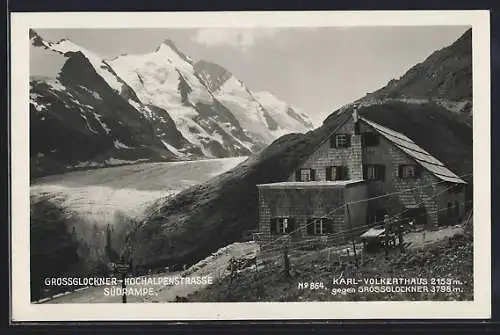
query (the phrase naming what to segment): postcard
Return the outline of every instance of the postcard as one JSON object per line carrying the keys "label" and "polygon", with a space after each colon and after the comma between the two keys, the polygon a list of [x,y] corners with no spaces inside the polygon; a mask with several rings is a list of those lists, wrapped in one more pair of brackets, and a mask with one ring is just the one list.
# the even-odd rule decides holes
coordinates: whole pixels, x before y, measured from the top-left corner
{"label": "postcard", "polygon": [[12,317],[17,321],[230,320],[488,318],[491,312],[490,191],[490,92],[489,12],[485,11],[363,11],[285,12],[15,13],[11,14],[11,258]]}

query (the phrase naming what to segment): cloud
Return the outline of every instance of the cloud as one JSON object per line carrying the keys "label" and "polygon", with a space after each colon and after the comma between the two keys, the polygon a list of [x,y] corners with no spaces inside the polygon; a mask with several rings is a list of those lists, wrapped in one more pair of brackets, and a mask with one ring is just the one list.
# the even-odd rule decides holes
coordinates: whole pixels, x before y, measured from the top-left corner
{"label": "cloud", "polygon": [[271,28],[202,28],[197,30],[193,37],[194,41],[200,44],[208,46],[228,46],[239,49],[243,51],[252,46],[259,40],[274,37],[281,29]]}

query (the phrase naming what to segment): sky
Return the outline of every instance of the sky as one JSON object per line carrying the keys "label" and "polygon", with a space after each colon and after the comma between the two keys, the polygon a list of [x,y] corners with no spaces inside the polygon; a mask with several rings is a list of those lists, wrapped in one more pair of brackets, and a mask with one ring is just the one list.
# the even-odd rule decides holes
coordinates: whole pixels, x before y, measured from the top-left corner
{"label": "sky", "polygon": [[[35,29],[44,39],[52,41],[67,38],[105,58],[109,58],[123,54],[138,54],[152,52],[164,39],[171,39],[180,50],[196,61],[203,59],[221,65],[242,81],[253,91],[268,91],[310,116],[316,126],[321,124],[325,117],[340,107],[384,86],[392,79],[397,79],[414,65],[426,59],[431,53],[452,43],[470,27],[462,26],[424,26],[388,27],[371,27],[253,28],[119,29]],[[50,71],[51,64],[37,64],[34,59],[31,63],[32,72]]]}

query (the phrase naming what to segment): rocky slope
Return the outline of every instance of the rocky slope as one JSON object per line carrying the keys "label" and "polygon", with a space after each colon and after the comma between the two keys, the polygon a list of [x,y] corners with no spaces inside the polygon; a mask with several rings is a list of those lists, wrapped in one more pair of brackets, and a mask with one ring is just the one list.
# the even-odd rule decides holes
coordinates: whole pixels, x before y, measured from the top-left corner
{"label": "rocky slope", "polygon": [[384,87],[364,97],[361,101],[367,101],[384,99],[417,100],[431,100],[442,105],[449,110],[460,113],[470,114],[472,109],[472,31],[470,28],[458,39],[450,45],[434,52],[422,62],[414,66],[404,74],[401,78],[392,80]]}
{"label": "rocky slope", "polygon": [[[198,71],[190,58],[184,54],[169,40],[165,40],[155,51],[141,55],[124,55],[108,60],[66,39],[55,42],[46,41],[32,29],[30,35],[30,51],[32,58],[45,58],[51,63],[60,65],[51,75],[42,77],[34,75],[30,81],[30,114],[32,175],[36,176],[50,172],[59,172],[68,168],[107,165],[142,160],[179,160],[239,156],[244,156],[258,151],[284,133],[308,130],[313,126],[309,123],[286,123],[287,110],[267,112],[264,108],[255,109],[259,104],[248,89],[225,94],[213,89],[213,85]],[[254,118],[259,113],[266,115],[266,123],[246,123],[241,121]],[[223,103],[228,100],[252,100],[252,104],[235,106]],[[262,133],[266,136],[253,136]]]}
{"label": "rocky slope", "polygon": [[[124,254],[138,263],[160,266],[174,262],[193,262],[203,257],[208,253],[241,238],[242,233],[246,230],[256,228],[258,221],[257,184],[271,182],[284,181],[302,160],[340,124],[351,115],[354,106],[348,105],[331,114],[324,122],[322,126],[305,134],[290,134],[279,138],[261,152],[237,167],[201,185],[185,190],[172,199],[159,201],[150,208],[150,213],[138,223],[136,230],[130,232],[127,244]],[[471,186],[472,158],[472,126],[457,113],[453,113],[439,102],[423,99],[407,100],[382,100],[372,103],[366,99],[359,109],[359,113],[366,118],[385,125],[395,130],[406,134],[427,151],[438,158],[453,171],[464,178]],[[471,88],[472,76],[465,76],[459,86],[465,88],[460,97],[469,97],[473,94],[466,92],[466,88]],[[449,100],[457,96],[455,88],[451,84],[449,93],[443,88],[437,97]],[[457,78],[459,73],[468,72],[459,67],[448,69],[447,73],[439,73],[443,77]],[[446,62],[451,56],[449,48],[432,56],[438,62]],[[431,75],[416,77],[424,87],[431,87],[435,81]],[[457,53],[457,62],[462,63],[460,58],[470,56],[463,56],[460,49],[451,48]],[[458,42],[463,43],[471,35],[466,33]],[[442,68],[437,62],[433,68],[437,70]],[[433,91],[421,89],[431,95]],[[469,196],[473,188],[468,187]]]}

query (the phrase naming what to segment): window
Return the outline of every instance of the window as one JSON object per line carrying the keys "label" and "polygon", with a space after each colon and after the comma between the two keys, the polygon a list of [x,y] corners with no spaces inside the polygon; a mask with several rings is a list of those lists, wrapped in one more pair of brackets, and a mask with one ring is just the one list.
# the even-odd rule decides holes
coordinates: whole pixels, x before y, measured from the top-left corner
{"label": "window", "polygon": [[296,181],[307,182],[316,180],[315,179],[315,171],[314,169],[306,168],[301,168],[303,169],[299,169],[296,173]]}
{"label": "window", "polygon": [[458,218],[460,215],[460,205],[458,201],[455,201],[455,207],[454,205],[455,212],[455,216]]}
{"label": "window", "polygon": [[420,169],[415,165],[400,165],[399,168],[398,174],[400,178],[405,179],[409,179],[416,178],[420,177]]}
{"label": "window", "polygon": [[371,147],[378,146],[380,141],[380,140],[379,136],[375,133],[371,132],[366,132],[362,134],[362,145],[365,147]]}
{"label": "window", "polygon": [[364,179],[367,180],[385,180],[385,166],[383,165],[365,165],[363,169]]}
{"label": "window", "polygon": [[449,202],[447,205],[447,215],[450,219],[453,216],[452,205],[453,204]]}
{"label": "window", "polygon": [[320,235],[331,234],[333,229],[333,227],[332,220],[325,218],[311,218],[307,220],[307,229],[308,235]]}
{"label": "window", "polygon": [[350,147],[350,135],[348,134],[336,134],[330,137],[330,147],[333,148],[346,148]]}
{"label": "window", "polygon": [[292,218],[282,217],[284,218],[275,218],[271,219],[271,234],[280,234],[278,235],[288,234],[294,231],[295,227],[295,220]]}
{"label": "window", "polygon": [[289,233],[289,225],[288,218],[278,219],[278,232],[281,234]]}
{"label": "window", "polygon": [[347,180],[348,178],[348,168],[345,166],[331,166],[326,168],[326,180]]}
{"label": "window", "polygon": [[303,181],[310,181],[311,179],[311,174],[309,169],[302,169],[300,172],[300,180]]}

